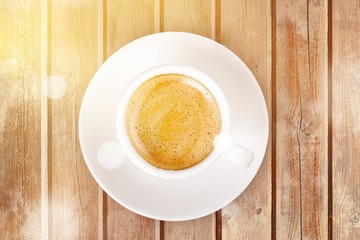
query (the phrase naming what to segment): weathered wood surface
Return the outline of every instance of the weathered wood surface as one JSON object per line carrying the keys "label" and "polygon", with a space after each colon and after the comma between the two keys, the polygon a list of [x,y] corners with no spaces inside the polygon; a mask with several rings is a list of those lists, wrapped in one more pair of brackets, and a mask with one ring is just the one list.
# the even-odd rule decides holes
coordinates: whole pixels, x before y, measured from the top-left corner
{"label": "weathered wood surface", "polygon": [[8,1],[0,3],[0,20],[1,24],[0,31],[0,224],[0,239],[39,239],[41,234],[40,230],[41,220],[41,181],[40,177],[41,167],[41,67],[40,57],[41,53],[40,43],[41,39],[41,10],[39,6],[40,1],[24,2],[17,2]]}
{"label": "weathered wood surface", "polygon": [[[359,175],[360,99],[359,75],[360,69],[360,3],[356,0],[345,1],[307,0],[256,0],[252,1],[218,0],[183,1],[167,0],[132,0],[72,1],[49,0],[20,1],[0,0],[0,9],[0,239],[239,239],[360,239],[360,179]],[[139,37],[162,31],[186,31],[202,35],[220,42],[242,58],[257,78],[266,99],[270,118],[270,137],[265,159],[254,181],[236,200],[218,212],[197,220],[182,222],[163,222],[142,217],[122,207],[104,193],[91,176],[82,157],[78,137],[78,118],[81,101],[87,85],[101,63],[120,47]]]}
{"label": "weathered wood surface", "polygon": [[99,65],[98,56],[99,43],[97,38],[98,32],[98,2],[94,0],[81,5],[81,2],[52,0],[48,2],[48,73],[47,89],[49,98],[48,103],[48,171],[49,221],[48,225],[49,239],[95,239],[99,237],[102,223],[98,221],[99,217],[99,207],[102,200],[99,194],[99,187],[89,172],[83,159],[78,138],[78,123],[79,111],[83,95],[90,80]]}
{"label": "weathered wood surface", "polygon": [[328,239],[328,233],[328,200],[327,196],[328,190],[327,180],[328,148],[327,134],[328,130],[328,100],[327,95],[328,91],[327,35],[327,1],[297,1],[276,1],[276,31],[275,35],[276,79],[276,111],[276,173],[276,201],[276,233],[277,239]]}
{"label": "weathered wood surface", "polygon": [[333,224],[332,229],[333,239],[360,239],[360,159],[360,119],[360,2],[352,0],[348,1],[333,1],[332,12],[332,105],[332,159],[333,163],[332,174],[332,189],[333,193],[332,206],[332,214]]}

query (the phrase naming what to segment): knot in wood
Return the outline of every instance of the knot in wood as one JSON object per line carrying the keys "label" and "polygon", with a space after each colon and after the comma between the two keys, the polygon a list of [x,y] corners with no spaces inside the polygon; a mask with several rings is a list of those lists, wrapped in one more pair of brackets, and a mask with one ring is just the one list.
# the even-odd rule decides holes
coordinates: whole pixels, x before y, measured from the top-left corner
{"label": "knot in wood", "polygon": [[232,219],[231,215],[227,214],[226,215],[225,213],[224,218],[226,221],[230,221]]}
{"label": "knot in wood", "polygon": [[260,214],[262,212],[262,208],[259,207],[255,209],[255,212],[256,214]]}
{"label": "knot in wood", "polygon": [[356,212],[351,215],[351,220],[350,218],[351,221],[354,225],[358,223],[359,223],[360,219],[360,217],[358,213]]}

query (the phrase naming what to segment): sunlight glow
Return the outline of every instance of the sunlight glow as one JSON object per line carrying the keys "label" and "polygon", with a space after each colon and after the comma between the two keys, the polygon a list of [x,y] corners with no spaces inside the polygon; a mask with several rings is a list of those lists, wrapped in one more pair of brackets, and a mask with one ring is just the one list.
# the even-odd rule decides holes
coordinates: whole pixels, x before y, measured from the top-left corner
{"label": "sunlight glow", "polygon": [[62,98],[65,94],[67,89],[67,86],[64,78],[60,76],[55,75],[48,77],[47,86],[47,96],[50,98],[54,99],[58,99]]}
{"label": "sunlight glow", "polygon": [[105,168],[110,169],[115,169],[121,166],[124,160],[125,156],[122,150],[122,149],[121,145],[117,142],[113,141],[109,142],[106,142],[100,146],[99,150],[97,155],[99,163]]}

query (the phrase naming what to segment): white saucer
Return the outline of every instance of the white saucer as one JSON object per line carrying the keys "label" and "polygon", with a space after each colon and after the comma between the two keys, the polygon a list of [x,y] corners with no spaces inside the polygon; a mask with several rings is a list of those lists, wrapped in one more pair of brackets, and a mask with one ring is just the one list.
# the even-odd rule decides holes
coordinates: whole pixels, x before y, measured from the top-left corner
{"label": "white saucer", "polygon": [[[249,184],[257,172],[262,162],[265,152],[268,139],[268,115],[265,102],[258,83],[246,65],[232,52],[220,44],[207,38],[195,34],[176,32],[165,32],[151,35],[138,39],[128,44],[117,51],[100,67],[87,88],[80,111],[79,126],[80,143],[87,166],[96,180],[108,195],[128,209],[144,216],[156,219],[171,221],[189,220],[207,215],[225,206],[237,197]],[[148,174],[139,169],[125,157],[120,145],[117,141],[115,126],[115,114],[122,92],[132,79],[145,70],[162,64],[177,64],[186,65],[196,68],[205,73],[216,82],[226,97],[230,108],[231,128],[231,137],[239,144],[253,151],[255,155],[254,161],[249,168],[245,169],[235,163],[219,159],[205,171],[195,176],[183,179],[162,179]]]}

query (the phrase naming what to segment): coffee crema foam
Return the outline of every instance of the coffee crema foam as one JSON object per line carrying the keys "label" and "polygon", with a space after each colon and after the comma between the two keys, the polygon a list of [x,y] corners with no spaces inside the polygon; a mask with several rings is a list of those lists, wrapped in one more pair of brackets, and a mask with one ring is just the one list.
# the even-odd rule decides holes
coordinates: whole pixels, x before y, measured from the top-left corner
{"label": "coffee crema foam", "polygon": [[202,161],[210,154],[214,147],[213,140],[220,133],[221,125],[221,117],[218,105],[214,97],[208,89],[198,81],[186,75],[176,74],[164,74],[153,77],[142,84],[133,94],[128,104],[126,112],[126,125],[128,136],[135,150],[147,161],[156,167],[169,170],[179,170],[188,168]]}

